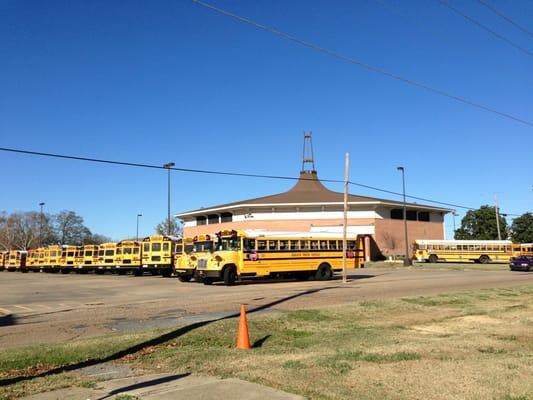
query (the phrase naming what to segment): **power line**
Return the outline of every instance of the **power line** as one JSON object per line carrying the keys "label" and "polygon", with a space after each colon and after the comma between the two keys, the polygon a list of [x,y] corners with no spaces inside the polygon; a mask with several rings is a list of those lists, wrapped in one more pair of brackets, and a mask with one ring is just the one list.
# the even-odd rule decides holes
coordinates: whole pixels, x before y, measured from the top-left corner
{"label": "power line", "polygon": [[465,14],[456,8],[451,5],[447,0],[437,0],[442,4],[457,14],[461,16],[473,24],[486,31],[492,35],[505,42],[511,46],[515,48],[532,57],[533,57],[533,53],[515,43],[498,33],[471,17]]}
{"label": "power line", "polygon": [[388,77],[441,96],[446,97],[471,106],[529,126],[533,128],[533,122],[505,113],[484,105],[430,86],[390,72],[383,69],[344,55],[335,51],[304,40],[287,33],[266,25],[257,22],[249,18],[238,15],[199,0],[191,0],[195,3],[201,6],[215,11],[220,14],[238,21],[255,27],[303,46],[338,59]]}
{"label": "power line", "polygon": [[[0,147],[0,151],[27,155],[57,158],[67,160],[72,160],[123,166],[152,169],[172,170],[180,172],[230,176],[268,179],[289,180],[297,181],[300,180],[309,180],[313,181],[316,179],[310,178],[295,177],[276,175],[255,174],[224,171],[207,170],[175,167],[166,168],[161,165],[120,161],[69,155],[34,151],[10,148]],[[477,208],[432,200],[406,194],[407,198],[424,201],[442,205],[471,210],[475,210]],[[360,183],[349,181],[350,184],[356,186],[381,192],[401,196],[402,193],[392,191]],[[344,183],[344,180],[324,179],[320,179],[321,182],[336,183]],[[519,216],[516,214],[511,214],[507,213],[506,215],[513,216]]]}
{"label": "power line", "polygon": [[489,9],[497,15],[504,19],[520,30],[533,37],[533,33],[524,27],[520,25],[513,20],[502,13],[484,0],[477,0],[483,5]]}

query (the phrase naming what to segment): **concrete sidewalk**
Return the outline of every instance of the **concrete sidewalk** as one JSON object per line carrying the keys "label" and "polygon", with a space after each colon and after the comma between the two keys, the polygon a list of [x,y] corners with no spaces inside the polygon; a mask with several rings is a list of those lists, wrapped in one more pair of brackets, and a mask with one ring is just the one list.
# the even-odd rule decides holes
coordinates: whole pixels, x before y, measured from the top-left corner
{"label": "concrete sidewalk", "polygon": [[155,374],[123,378],[99,382],[96,389],[78,388],[67,388],[23,398],[29,400],[110,400],[120,396],[128,395],[134,398],[150,400],[172,400],[176,399],[197,400],[233,399],[238,400],[303,400],[303,397],[256,384],[236,379],[222,379],[211,377],[183,374]]}

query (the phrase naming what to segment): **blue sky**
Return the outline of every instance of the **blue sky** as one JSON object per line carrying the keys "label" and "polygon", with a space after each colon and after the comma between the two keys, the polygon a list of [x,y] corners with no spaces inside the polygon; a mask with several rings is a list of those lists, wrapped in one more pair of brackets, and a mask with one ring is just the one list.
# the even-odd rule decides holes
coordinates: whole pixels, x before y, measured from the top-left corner
{"label": "blue sky", "polygon": [[[520,214],[531,210],[533,202],[531,156],[532,128],[426,92],[313,51],[219,15],[189,1],[32,1],[3,0],[0,4],[0,146],[156,164],[174,161],[178,167],[296,176],[300,168],[303,130],[313,130],[316,165],[321,178],[343,179],[344,152],[351,153],[351,180],[400,192],[402,183],[396,165],[405,165],[408,194],[476,207],[491,202],[497,192],[503,211]],[[361,0],[357,1],[281,1],[259,2],[212,0],[214,4],[362,61],[526,119],[533,121],[533,58],[496,39],[434,1]],[[3,182],[0,211],[36,210],[43,200],[49,213],[67,209],[78,212],[93,231],[118,239],[135,234],[136,213],[142,212],[141,234],[151,234],[154,226],[166,216],[166,172],[0,153]],[[179,173],[173,173],[172,212],[285,191],[291,186],[290,182]],[[472,0],[450,0],[453,5],[532,52],[533,39]],[[519,23],[533,30],[533,3],[526,1],[491,0],[491,4]],[[352,193],[393,198],[374,191],[352,188]],[[328,185],[335,190],[342,190],[341,185]],[[451,232],[451,216],[446,225]]]}

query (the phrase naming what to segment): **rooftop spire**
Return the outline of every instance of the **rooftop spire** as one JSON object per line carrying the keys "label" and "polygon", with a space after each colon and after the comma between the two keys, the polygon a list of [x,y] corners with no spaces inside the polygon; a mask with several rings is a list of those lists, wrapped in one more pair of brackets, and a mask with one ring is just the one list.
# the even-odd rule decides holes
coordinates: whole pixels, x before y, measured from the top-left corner
{"label": "rooftop spire", "polygon": [[302,168],[301,173],[307,173],[316,174],[316,171],[314,161],[314,157],[312,139],[312,132],[310,131],[308,132],[304,132],[303,156],[302,161]]}

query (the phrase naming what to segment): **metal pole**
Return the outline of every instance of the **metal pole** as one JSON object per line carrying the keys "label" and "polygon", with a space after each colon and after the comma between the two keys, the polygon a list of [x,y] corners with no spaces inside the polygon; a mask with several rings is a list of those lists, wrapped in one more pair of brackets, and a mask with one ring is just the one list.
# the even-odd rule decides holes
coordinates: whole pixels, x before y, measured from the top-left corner
{"label": "metal pole", "polygon": [[499,209],[497,196],[498,195],[494,194],[495,208],[496,224],[497,226],[498,240],[502,240],[501,237],[500,225],[499,220]]}
{"label": "metal pole", "polygon": [[170,206],[171,196],[170,191],[171,189],[170,184],[171,184],[170,180],[170,176],[171,168],[175,166],[175,165],[172,161],[171,163],[167,163],[162,166],[167,169],[168,169],[168,180],[167,185],[168,193],[167,191],[168,199],[167,204],[168,208],[167,223],[167,235],[170,235],[171,231],[171,217]]}
{"label": "metal pole", "polygon": [[171,188],[170,187],[171,183],[170,176],[170,167],[168,170],[168,203],[167,201],[168,209],[167,229],[167,234],[170,235],[171,231],[171,219],[170,213],[171,215],[170,206],[171,199],[170,196],[171,196],[170,193]]}
{"label": "metal pole", "polygon": [[345,153],[345,168],[344,191],[344,204],[343,227],[343,248],[342,269],[342,273],[343,283],[347,283],[346,265],[347,261],[346,257],[347,255],[347,231],[348,209],[348,191],[349,169],[349,153]]}
{"label": "metal pole", "polygon": [[137,218],[136,231],[136,239],[138,242],[139,238],[139,217],[143,216],[141,215],[143,214],[137,214]]}
{"label": "metal pole", "polygon": [[409,256],[409,245],[408,238],[407,219],[406,215],[407,209],[406,203],[405,186],[405,172],[404,167],[397,167],[398,170],[401,171],[402,175],[403,199],[403,211],[404,225],[405,247],[405,251],[404,266],[407,266],[412,265],[411,260]]}
{"label": "metal pole", "polygon": [[455,221],[455,217],[458,216],[458,215],[455,210],[452,212],[453,222],[453,227],[454,239],[455,237],[456,225]]}
{"label": "metal pole", "polygon": [[42,247],[42,237],[43,219],[43,207],[45,204],[46,203],[43,202],[39,203],[40,209],[40,217],[39,236],[39,247]]}

